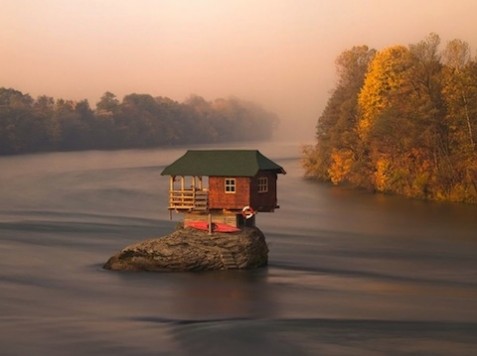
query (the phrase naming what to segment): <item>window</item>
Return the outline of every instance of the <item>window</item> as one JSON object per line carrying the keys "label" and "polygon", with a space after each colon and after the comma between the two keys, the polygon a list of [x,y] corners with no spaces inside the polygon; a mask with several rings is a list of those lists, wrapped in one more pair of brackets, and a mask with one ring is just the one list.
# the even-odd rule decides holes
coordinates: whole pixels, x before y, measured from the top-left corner
{"label": "window", "polygon": [[258,180],[258,191],[259,193],[263,193],[268,192],[268,178],[266,177],[259,177]]}
{"label": "window", "polygon": [[236,182],[235,178],[226,178],[225,181],[225,193],[235,193],[236,191]]}

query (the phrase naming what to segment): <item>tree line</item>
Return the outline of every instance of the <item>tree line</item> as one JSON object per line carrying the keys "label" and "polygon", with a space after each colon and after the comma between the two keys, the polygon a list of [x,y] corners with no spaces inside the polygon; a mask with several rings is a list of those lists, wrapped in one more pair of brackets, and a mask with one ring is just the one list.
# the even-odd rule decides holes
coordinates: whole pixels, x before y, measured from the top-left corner
{"label": "tree line", "polygon": [[112,92],[106,92],[93,110],[87,100],[75,101],[54,98],[42,95],[36,99],[15,89],[0,88],[0,154],[15,154],[31,152],[98,149],[138,148],[184,144],[193,144],[265,139],[270,138],[278,121],[277,116],[254,103],[234,98],[207,101],[199,96],[192,96],[181,103],[165,97],[156,97],[146,94],[128,94],[120,102]]}
{"label": "tree line", "polygon": [[379,51],[363,46],[357,46],[343,52],[336,60],[338,81],[316,126],[316,144],[303,147],[303,164],[307,177],[369,189],[374,191],[394,193],[416,198],[462,202],[477,203],[477,59],[472,57],[469,43],[458,39],[450,41],[440,50],[440,37],[436,34],[430,34],[426,39],[408,46],[397,45]]}

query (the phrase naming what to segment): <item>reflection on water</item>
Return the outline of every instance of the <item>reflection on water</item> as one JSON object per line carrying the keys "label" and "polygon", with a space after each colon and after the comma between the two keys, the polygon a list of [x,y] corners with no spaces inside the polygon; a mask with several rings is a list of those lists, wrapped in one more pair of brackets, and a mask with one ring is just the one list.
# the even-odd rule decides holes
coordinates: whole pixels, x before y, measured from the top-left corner
{"label": "reflection on water", "polygon": [[283,143],[257,146],[263,153],[284,166],[288,174],[279,178],[279,210],[273,214],[258,214],[257,222],[266,235],[270,250],[268,268],[252,271],[228,271],[204,273],[120,273],[102,270],[101,266],[111,255],[129,243],[171,232],[180,217],[174,214],[172,222],[166,209],[167,178],[160,175],[162,168],[181,155],[184,149],[39,154],[0,158],[0,344],[4,355],[48,354],[53,355],[115,354],[122,355],[195,354],[241,354],[250,351],[272,354],[471,354],[477,345],[477,211],[475,206],[417,201],[338,188],[303,180],[296,145]]}

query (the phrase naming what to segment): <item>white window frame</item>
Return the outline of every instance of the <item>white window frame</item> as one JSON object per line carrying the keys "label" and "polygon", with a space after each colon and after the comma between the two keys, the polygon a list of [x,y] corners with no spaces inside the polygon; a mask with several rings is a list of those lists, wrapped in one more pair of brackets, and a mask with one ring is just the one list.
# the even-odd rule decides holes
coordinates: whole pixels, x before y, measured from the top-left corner
{"label": "white window frame", "polygon": [[224,181],[224,189],[226,194],[235,194],[236,192],[236,179],[234,178],[225,178]]}
{"label": "white window frame", "polygon": [[268,177],[258,177],[258,183],[257,181],[258,189],[258,193],[267,193],[268,191],[269,186],[268,183]]}

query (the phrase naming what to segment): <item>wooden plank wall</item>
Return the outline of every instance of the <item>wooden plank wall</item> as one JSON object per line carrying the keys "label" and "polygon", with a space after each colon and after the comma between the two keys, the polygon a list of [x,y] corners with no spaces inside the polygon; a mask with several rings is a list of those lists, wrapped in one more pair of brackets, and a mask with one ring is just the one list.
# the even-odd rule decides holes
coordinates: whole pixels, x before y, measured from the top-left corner
{"label": "wooden plank wall", "polygon": [[250,205],[250,178],[246,177],[230,177],[236,179],[236,193],[225,193],[225,177],[209,177],[209,209],[223,209],[240,210],[245,206]]}
{"label": "wooden plank wall", "polygon": [[[223,223],[237,227],[238,225],[237,215],[234,213],[225,212],[225,213],[220,212],[215,212],[211,214],[212,222],[215,223]],[[208,214],[202,213],[204,214],[198,213],[187,213],[184,217],[184,223],[186,226],[188,222],[197,221],[203,221],[208,222]]]}
{"label": "wooden plank wall", "polygon": [[[251,194],[250,204],[255,210],[260,211],[273,212],[277,204],[277,176],[275,173],[262,171],[259,175],[252,180],[251,185],[251,191],[255,193]],[[266,192],[258,193],[258,183],[259,177],[268,177],[268,191]]]}

